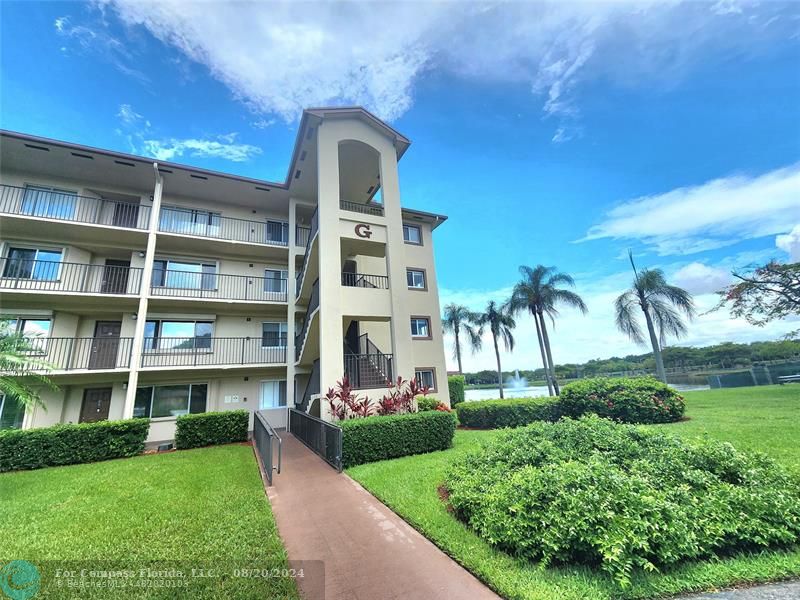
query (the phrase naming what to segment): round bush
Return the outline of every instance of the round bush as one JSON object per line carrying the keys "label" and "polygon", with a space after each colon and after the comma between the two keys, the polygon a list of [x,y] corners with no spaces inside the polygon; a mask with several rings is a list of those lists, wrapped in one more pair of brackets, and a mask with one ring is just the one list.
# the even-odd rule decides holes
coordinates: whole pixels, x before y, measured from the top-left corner
{"label": "round bush", "polygon": [[685,400],[671,387],[651,377],[639,378],[588,378],[568,384],[561,390],[560,401],[561,414],[572,417],[578,417],[585,414],[595,414],[625,423],[661,423],[681,420],[685,410]]}
{"label": "round bush", "polygon": [[487,446],[457,458],[448,468],[445,484],[454,513],[490,543],[514,555],[548,564],[583,564],[599,566],[622,585],[627,584],[634,569],[652,570],[683,560],[724,554],[732,551],[796,544],[800,539],[800,483],[765,455],[744,455],[729,444],[713,441],[689,442],[665,433],[588,416],[575,420],[565,419],[556,423],[539,423],[502,433]]}

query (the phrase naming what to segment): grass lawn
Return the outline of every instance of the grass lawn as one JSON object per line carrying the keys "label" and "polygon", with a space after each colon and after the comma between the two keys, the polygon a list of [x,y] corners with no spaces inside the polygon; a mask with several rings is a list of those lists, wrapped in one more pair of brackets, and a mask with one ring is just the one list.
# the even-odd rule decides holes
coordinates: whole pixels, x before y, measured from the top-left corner
{"label": "grass lawn", "polygon": [[[41,596],[64,598],[68,597],[215,598],[299,598],[292,578],[236,577],[232,569],[246,567],[263,569],[287,567],[287,559],[258,471],[252,448],[243,444],[216,447],[0,475],[0,566],[11,560],[22,559],[32,562],[42,572]],[[149,566],[159,569],[177,568],[189,574],[193,568],[218,570],[194,573],[210,577],[187,577],[188,587],[153,587],[81,590],[55,587],[54,569],[137,570]]]}
{"label": "grass lawn", "polygon": [[[743,554],[721,560],[687,563],[662,573],[635,576],[630,587],[621,590],[606,574],[586,567],[544,569],[529,561],[519,560],[493,548],[450,514],[438,496],[437,488],[443,480],[446,465],[454,456],[492,438],[497,431],[456,431],[454,449],[354,467],[346,471],[408,522],[501,595],[508,598],[525,600],[651,598],[684,592],[705,590],[737,583],[766,581],[800,575],[800,548],[784,552],[764,552],[756,554]],[[686,393],[688,421],[660,426],[683,436],[698,437],[708,435],[731,442],[743,449],[761,449],[800,475],[800,385],[788,385]]]}

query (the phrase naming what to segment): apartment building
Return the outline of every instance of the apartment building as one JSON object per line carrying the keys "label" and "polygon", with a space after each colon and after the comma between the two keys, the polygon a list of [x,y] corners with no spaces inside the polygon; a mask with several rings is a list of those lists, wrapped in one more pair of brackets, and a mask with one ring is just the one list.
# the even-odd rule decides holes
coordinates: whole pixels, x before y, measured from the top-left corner
{"label": "apartment building", "polygon": [[9,326],[28,336],[31,355],[51,366],[50,376],[60,389],[41,391],[47,407],[24,411],[13,398],[0,398],[0,427],[32,427],[144,416],[151,418],[150,443],[173,440],[177,415],[230,409],[263,410],[274,427],[285,427],[289,406],[328,419],[320,393],[347,375],[361,395],[380,399],[388,379],[415,377],[446,403],[448,392],[433,249],[433,232],[447,217],[401,206],[397,164],[411,142],[362,108],[306,109],[301,119],[286,181],[263,181],[12,132],[0,132],[0,311]]}

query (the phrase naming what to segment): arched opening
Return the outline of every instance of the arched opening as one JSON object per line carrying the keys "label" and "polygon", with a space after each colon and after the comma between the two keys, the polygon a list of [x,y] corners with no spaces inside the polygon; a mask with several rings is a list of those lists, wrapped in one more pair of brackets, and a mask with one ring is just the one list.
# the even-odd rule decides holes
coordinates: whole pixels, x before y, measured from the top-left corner
{"label": "arched opening", "polygon": [[340,204],[343,209],[370,214],[383,214],[383,204],[380,165],[380,153],[373,147],[363,142],[354,140],[342,140],[338,146],[338,155]]}

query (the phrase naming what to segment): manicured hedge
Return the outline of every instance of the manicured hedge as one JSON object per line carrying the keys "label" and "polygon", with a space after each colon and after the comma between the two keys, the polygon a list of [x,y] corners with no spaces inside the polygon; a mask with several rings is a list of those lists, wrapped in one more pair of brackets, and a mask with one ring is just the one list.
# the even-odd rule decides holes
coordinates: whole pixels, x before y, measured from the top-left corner
{"label": "manicured hedge", "polygon": [[728,443],[711,440],[685,440],[660,430],[621,424],[591,415],[578,420],[564,419],[556,423],[538,423],[504,432],[484,447],[456,457],[446,471],[445,484],[454,513],[485,540],[515,556],[547,565],[598,565],[623,586],[635,575],[694,559],[729,556],[732,552],[788,547],[800,542],[800,486],[795,478],[774,461],[759,453],[741,453]]}
{"label": "manicured hedge", "polygon": [[417,410],[420,412],[437,410],[436,409],[439,404],[439,401],[433,397],[425,396],[419,396],[416,398],[417,404]]}
{"label": "manicured hedge", "polygon": [[0,432],[0,472],[81,463],[95,462],[111,459],[135,456],[143,452],[149,429],[149,419],[132,419],[119,421],[103,421],[95,423],[73,424],[61,424],[50,427],[24,430],[9,430]]}
{"label": "manicured hedge", "polygon": [[627,423],[638,423],[642,424],[672,422],[682,419],[685,409],[684,398],[666,384],[651,377],[625,378],[601,378],[584,379],[568,384],[561,390],[560,401],[561,410],[564,415],[575,417],[590,413]]}
{"label": "manicured hedge", "polygon": [[467,402],[459,405],[456,409],[461,426],[472,428],[489,429],[512,427],[518,427],[538,421],[556,421],[560,416],[557,399],[549,398],[526,398]]}
{"label": "manicured hedge", "polygon": [[343,430],[343,466],[348,467],[360,464],[409,455],[418,454],[447,449],[451,447],[455,429],[455,420],[452,413],[435,410],[409,414],[371,417],[347,420],[337,423]]}
{"label": "manicured hedge", "polygon": [[460,403],[464,402],[465,398],[465,388],[466,384],[464,376],[460,375],[454,375],[452,376],[448,376],[448,384],[450,404],[451,408],[455,408]]}
{"label": "manicured hedge", "polygon": [[232,410],[234,411],[212,412],[182,415],[176,419],[175,445],[177,449],[186,449],[206,446],[248,441],[249,412],[245,410]]}

